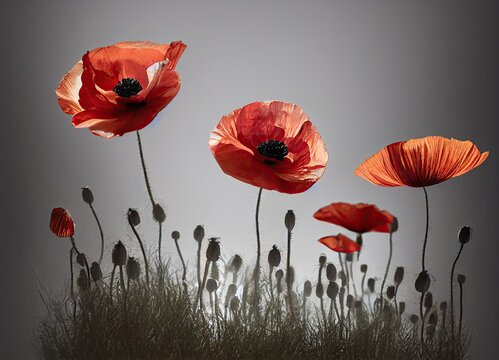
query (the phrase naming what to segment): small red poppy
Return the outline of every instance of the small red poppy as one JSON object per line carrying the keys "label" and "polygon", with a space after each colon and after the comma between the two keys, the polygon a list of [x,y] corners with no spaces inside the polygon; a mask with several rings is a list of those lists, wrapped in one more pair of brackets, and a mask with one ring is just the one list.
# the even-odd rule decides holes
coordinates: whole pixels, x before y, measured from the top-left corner
{"label": "small red poppy", "polygon": [[345,253],[352,253],[356,252],[360,250],[360,245],[346,236],[341,233],[335,236],[328,236],[320,238],[318,241],[332,250],[336,252]]}
{"label": "small red poppy", "polygon": [[50,224],[50,230],[57,236],[62,238],[67,237],[72,237],[75,231],[75,227],[74,222],[69,212],[65,209],[58,207],[60,208],[54,208],[51,215]]}
{"label": "small red poppy", "polygon": [[180,89],[180,79],[175,68],[186,46],[180,41],[169,44],[158,44],[146,41],[137,41],[133,42],[121,42],[113,45],[95,49],[84,54],[82,59],[64,76],[56,90],[59,105],[64,112],[73,116],[72,123],[76,128],[88,128],[93,134],[107,138],[142,129],[150,123],[160,111],[172,101]]}
{"label": "small red poppy", "polygon": [[341,202],[333,203],[320,209],[314,214],[314,218],[344,227],[349,230],[360,234],[373,231],[388,233],[391,231],[393,222],[395,217],[387,211],[383,211],[377,208],[375,205],[362,203],[354,204]]}

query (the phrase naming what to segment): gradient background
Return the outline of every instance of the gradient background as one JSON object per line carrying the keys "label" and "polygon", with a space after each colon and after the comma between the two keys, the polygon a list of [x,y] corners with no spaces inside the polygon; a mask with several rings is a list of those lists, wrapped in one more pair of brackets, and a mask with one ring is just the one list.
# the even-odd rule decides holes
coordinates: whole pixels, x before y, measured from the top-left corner
{"label": "gradient background", "polygon": [[[292,257],[300,283],[317,275],[317,256],[326,249],[315,240],[342,230],[311,218],[315,209],[334,201],[371,202],[399,216],[400,229],[395,238],[393,266],[406,265],[405,287],[401,289],[411,312],[418,299],[412,284],[419,270],[424,224],[424,201],[422,189],[376,187],[353,175],[355,169],[365,158],[391,142],[433,134],[473,140],[481,150],[492,151],[486,163],[466,176],[429,188],[431,219],[427,266],[435,278],[432,287],[436,299],[448,299],[449,270],[458,248],[456,232],[465,223],[474,226],[474,239],[465,249],[457,271],[467,274],[465,289],[465,321],[473,326],[472,359],[496,359],[499,348],[498,277],[499,250],[497,228],[499,204],[497,148],[498,122],[499,7],[496,1],[247,1],[19,1],[7,5],[3,34],[7,63],[3,76],[2,98],[8,110],[3,120],[2,226],[8,230],[2,235],[1,357],[5,359],[37,358],[33,330],[45,310],[36,293],[35,273],[54,294],[61,294],[68,279],[67,259],[70,242],[54,237],[47,228],[52,207],[62,206],[70,210],[77,223],[77,245],[93,259],[99,255],[99,235],[88,206],[81,201],[80,186],[89,185],[95,193],[95,207],[102,220],[107,242],[106,259],[110,259],[111,244],[121,238],[135,255],[140,253],[124,216],[129,206],[138,208],[144,220],[139,230],[152,252],[156,247],[157,227],[152,223],[134,133],[108,141],[72,127],[69,116],[60,112],[54,92],[59,80],[87,50],[125,40],[147,39],[161,43],[181,39],[189,45],[178,66],[183,85],[178,97],[141,133],[154,194],[167,209],[164,258],[172,253],[174,263],[178,263],[169,233],[178,229],[182,236],[180,245],[192,268],[195,245],[191,232],[197,224],[204,224],[208,236],[220,236],[226,259],[238,251],[247,263],[254,260],[255,242],[253,218],[257,189],[224,175],[207,149],[209,133],[223,114],[256,100],[279,99],[300,104],[322,134],[331,157],[325,175],[309,192],[293,196],[264,191],[261,213],[262,247],[268,251],[274,243],[285,248],[283,217],[287,209],[294,209],[297,215]],[[361,261],[369,264],[369,274],[383,275],[389,243],[384,235],[367,235]]]}

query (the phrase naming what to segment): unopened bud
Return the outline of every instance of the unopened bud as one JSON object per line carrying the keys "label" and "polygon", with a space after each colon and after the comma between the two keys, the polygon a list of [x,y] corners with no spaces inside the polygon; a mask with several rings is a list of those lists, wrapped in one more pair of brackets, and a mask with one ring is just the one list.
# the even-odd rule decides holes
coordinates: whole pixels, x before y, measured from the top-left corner
{"label": "unopened bud", "polygon": [[353,253],[347,253],[345,256],[345,260],[348,262],[352,262],[353,260]]}
{"label": "unopened bud", "polygon": [[322,266],[320,267],[324,266],[325,262],[326,264],[327,258],[325,254],[321,254],[319,258],[319,264]]}
{"label": "unopened bud", "polygon": [[204,239],[205,233],[204,228],[202,225],[198,225],[194,230],[193,235],[194,239],[199,243],[200,242]]}
{"label": "unopened bud", "polygon": [[114,246],[112,253],[112,260],[114,265],[117,266],[123,266],[126,264],[127,258],[127,252],[125,247],[121,241],[118,241]]}
{"label": "unopened bud", "polygon": [[324,294],[324,291],[322,283],[318,283],[316,287],[316,295],[318,298],[322,298]]}
{"label": "unopened bud", "polygon": [[273,247],[270,251],[268,255],[268,262],[271,267],[278,267],[281,261],[281,255],[279,249],[275,246],[277,245],[273,245]]}
{"label": "unopened bud", "polygon": [[330,263],[326,266],[326,276],[329,281],[335,281],[337,276],[337,270],[334,264]]}
{"label": "unopened bud", "polygon": [[420,272],[415,282],[415,288],[418,292],[422,293],[427,292],[430,286],[430,278],[427,272],[428,271],[423,271],[421,272]]}
{"label": "unopened bud", "polygon": [[398,229],[398,219],[395,217],[391,225],[390,231],[393,233],[397,231]]}
{"label": "unopened bud", "polygon": [[236,254],[237,255],[234,255],[230,263],[229,268],[232,271],[236,273],[239,271],[242,265],[242,260],[241,256]]}
{"label": "unopened bud", "polygon": [[82,253],[78,253],[76,257],[76,260],[78,264],[82,267],[85,266],[85,255]]}
{"label": "unopened bud", "polygon": [[338,284],[334,281],[330,281],[327,288],[326,293],[329,298],[333,300],[337,297],[339,290],[339,288]]}
{"label": "unopened bud", "polygon": [[399,304],[399,315],[401,315],[405,312],[406,304],[405,302],[401,301]]}
{"label": "unopened bud", "polygon": [[162,206],[158,203],[155,203],[153,207],[153,217],[155,221],[159,223],[163,223],[166,219],[166,215],[164,210]]}
{"label": "unopened bud", "polygon": [[433,297],[431,292],[427,292],[425,295],[423,305],[427,310],[431,308],[432,308],[433,304]]}
{"label": "unopened bud", "polygon": [[102,272],[100,266],[97,262],[92,262],[90,270],[91,276],[94,282],[96,282],[102,279]]}
{"label": "unopened bud", "polygon": [[303,291],[304,297],[310,297],[311,295],[312,289],[312,285],[310,281],[308,279],[304,284],[304,289]]}
{"label": "unopened bud", "polygon": [[93,203],[94,199],[93,193],[92,192],[89,187],[83,187],[82,190],[82,197],[84,202],[90,205],[91,204]]}
{"label": "unopened bud", "polygon": [[389,286],[386,291],[386,294],[389,300],[392,300],[394,298],[395,294],[395,287],[393,286]]}
{"label": "unopened bud", "polygon": [[468,226],[463,226],[460,230],[458,234],[458,238],[460,243],[464,245],[470,241],[472,234],[472,228]]}
{"label": "unopened bud", "polygon": [[214,237],[209,239],[209,242],[208,247],[206,252],[206,256],[207,260],[212,262],[216,262],[220,257],[221,250],[220,249],[220,245],[217,238]]}
{"label": "unopened bud", "polygon": [[126,267],[126,271],[127,277],[131,280],[138,280],[141,272],[140,265],[137,259],[133,257],[129,257],[127,263]]}
{"label": "unopened bud", "polygon": [[457,279],[458,283],[462,285],[464,283],[465,283],[466,280],[466,276],[462,274],[458,274]]}
{"label": "unopened bud", "polygon": [[367,286],[370,292],[370,293],[374,293],[375,291],[375,279],[373,278],[369,278],[367,282]]}
{"label": "unopened bud", "polygon": [[295,225],[295,215],[293,211],[294,210],[288,210],[285,216],[285,225],[288,231],[291,232],[293,229]]}
{"label": "unopened bud", "polygon": [[216,280],[212,278],[211,278],[207,280],[206,284],[206,288],[209,293],[212,293],[218,289],[218,285]]}
{"label": "unopened bud", "polygon": [[360,267],[360,269],[361,273],[365,274],[366,272],[367,274],[368,266],[367,264],[362,264]]}
{"label": "unopened bud", "polygon": [[127,215],[128,217],[128,221],[130,225],[135,227],[139,225],[141,220],[140,221],[140,216],[137,210],[129,208]]}
{"label": "unopened bud", "polygon": [[403,280],[404,276],[404,267],[397,267],[395,273],[394,277],[394,281],[396,285],[400,285]]}
{"label": "unopened bud", "polygon": [[276,271],[275,276],[278,282],[279,281],[283,278],[283,276],[284,274],[282,269],[280,269]]}
{"label": "unopened bud", "polygon": [[180,233],[177,231],[173,231],[171,234],[172,239],[176,240],[175,241],[179,240],[180,236]]}

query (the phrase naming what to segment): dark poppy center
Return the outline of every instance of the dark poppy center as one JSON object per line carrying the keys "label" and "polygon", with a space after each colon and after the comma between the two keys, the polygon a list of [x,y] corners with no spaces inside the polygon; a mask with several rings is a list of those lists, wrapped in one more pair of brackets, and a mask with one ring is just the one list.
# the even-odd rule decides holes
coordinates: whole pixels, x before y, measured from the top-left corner
{"label": "dark poppy center", "polygon": [[257,147],[258,152],[262,155],[268,158],[278,160],[283,160],[287,156],[288,152],[288,148],[284,142],[276,140],[270,140],[265,142],[260,143]]}
{"label": "dark poppy center", "polygon": [[113,90],[118,96],[128,98],[138,94],[142,89],[142,87],[139,81],[133,78],[125,78],[118,82],[119,83],[115,86],[114,86]]}

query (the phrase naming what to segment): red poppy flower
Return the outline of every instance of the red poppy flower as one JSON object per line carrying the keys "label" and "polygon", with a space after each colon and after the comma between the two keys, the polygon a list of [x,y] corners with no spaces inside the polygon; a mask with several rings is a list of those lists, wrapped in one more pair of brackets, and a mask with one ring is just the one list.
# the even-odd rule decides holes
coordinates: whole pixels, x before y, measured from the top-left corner
{"label": "red poppy flower", "polygon": [[379,209],[374,205],[362,203],[352,204],[341,202],[333,203],[320,209],[314,214],[314,218],[344,227],[349,230],[360,234],[371,231],[389,233],[391,230],[395,217],[387,211],[383,211]]}
{"label": "red poppy flower", "polygon": [[225,173],[243,182],[269,190],[275,190],[285,193],[299,193],[307,190],[322,176],[328,159],[328,155],[321,137],[306,115],[298,105],[277,101],[269,102],[255,102],[234,111],[228,115],[223,116],[216,128],[211,134],[209,143],[210,149],[216,160]]}
{"label": "red poppy flower", "polygon": [[169,44],[160,44],[144,41],[136,42],[122,42],[109,46],[95,49],[85,54],[82,59],[63,77],[56,91],[60,107],[64,112],[73,116],[72,123],[76,128],[89,128],[94,134],[107,138],[142,129],[151,122],[160,111],[170,103],[180,89],[180,79],[174,68],[187,45],[179,41]]}
{"label": "red poppy flower", "polygon": [[360,245],[346,236],[341,233],[335,236],[328,236],[320,238],[318,241],[332,250],[336,252],[345,253],[352,253],[356,252],[360,250]]}
{"label": "red poppy flower", "polygon": [[481,165],[488,156],[488,152],[481,153],[471,141],[463,141],[436,136],[430,136],[423,138],[394,143],[387,146],[361,164],[356,170],[355,174],[374,184],[385,186],[399,186],[424,187],[436,184],[464,174]]}
{"label": "red poppy flower", "polygon": [[74,222],[69,212],[65,209],[58,207],[60,208],[54,208],[51,215],[50,224],[50,230],[57,236],[62,238],[65,237],[73,237],[75,229]]}

